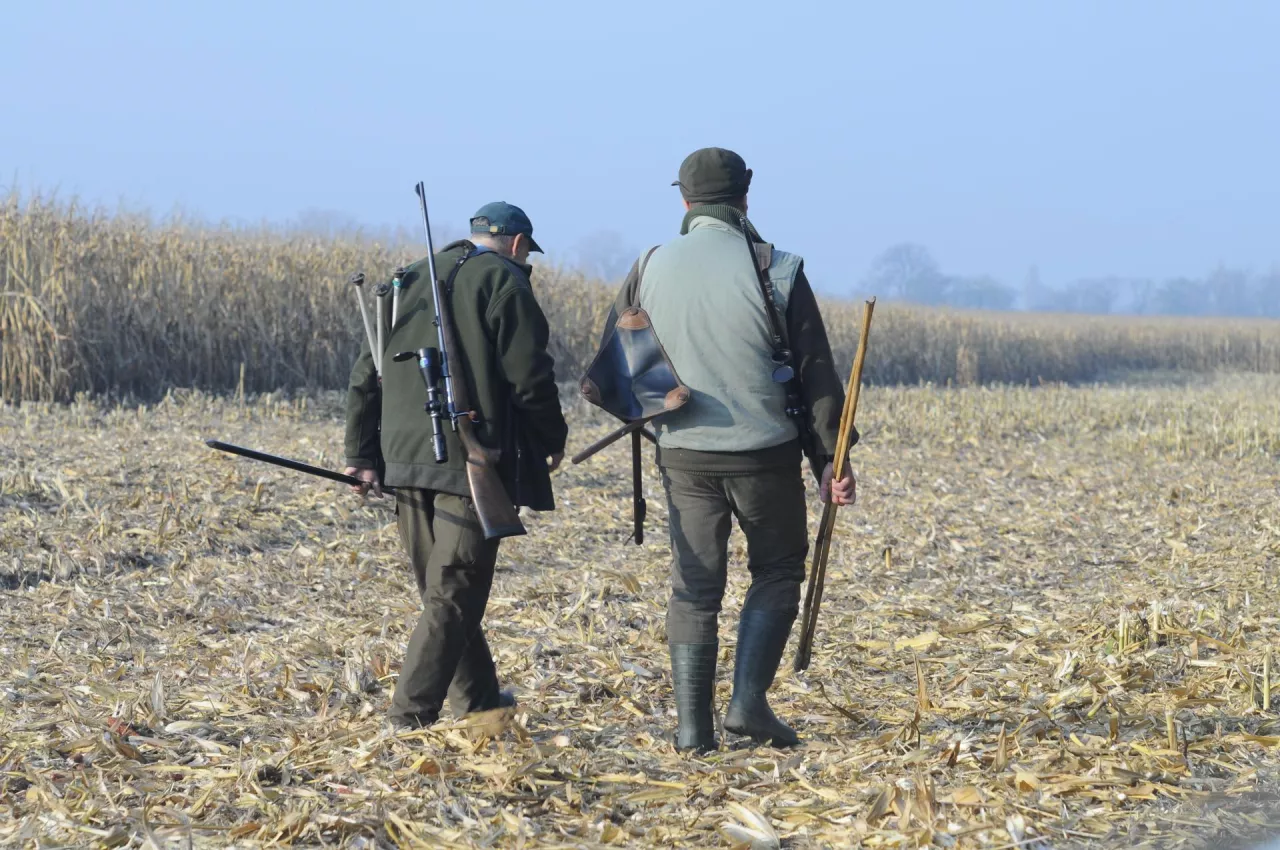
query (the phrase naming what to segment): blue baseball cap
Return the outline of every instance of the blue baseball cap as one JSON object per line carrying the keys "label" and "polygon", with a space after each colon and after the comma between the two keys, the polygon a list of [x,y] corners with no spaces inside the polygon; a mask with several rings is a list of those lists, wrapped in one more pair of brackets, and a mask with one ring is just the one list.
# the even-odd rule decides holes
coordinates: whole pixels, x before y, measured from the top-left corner
{"label": "blue baseball cap", "polygon": [[487,204],[481,207],[470,220],[471,232],[475,234],[513,235],[520,234],[526,235],[530,243],[530,251],[544,253],[533,237],[533,227],[531,221],[522,209],[512,204],[500,201]]}

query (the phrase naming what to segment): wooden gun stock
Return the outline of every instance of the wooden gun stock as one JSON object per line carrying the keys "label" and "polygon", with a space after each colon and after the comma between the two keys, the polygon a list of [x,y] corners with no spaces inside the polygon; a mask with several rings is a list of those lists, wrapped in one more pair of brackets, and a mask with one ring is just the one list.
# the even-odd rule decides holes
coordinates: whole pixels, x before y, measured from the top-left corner
{"label": "wooden gun stock", "polygon": [[499,475],[497,465],[500,452],[482,446],[474,435],[472,422],[464,418],[458,421],[459,440],[466,455],[466,471],[474,508],[485,539],[496,539],[527,534],[517,511]]}

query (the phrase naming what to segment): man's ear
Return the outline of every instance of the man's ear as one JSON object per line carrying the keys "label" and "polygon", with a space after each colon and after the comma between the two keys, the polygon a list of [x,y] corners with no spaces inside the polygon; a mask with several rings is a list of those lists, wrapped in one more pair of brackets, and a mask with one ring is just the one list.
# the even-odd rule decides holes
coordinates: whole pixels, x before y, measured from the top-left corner
{"label": "man's ear", "polygon": [[691,205],[689,201],[685,200],[683,202],[684,207],[688,212],[691,208]]}

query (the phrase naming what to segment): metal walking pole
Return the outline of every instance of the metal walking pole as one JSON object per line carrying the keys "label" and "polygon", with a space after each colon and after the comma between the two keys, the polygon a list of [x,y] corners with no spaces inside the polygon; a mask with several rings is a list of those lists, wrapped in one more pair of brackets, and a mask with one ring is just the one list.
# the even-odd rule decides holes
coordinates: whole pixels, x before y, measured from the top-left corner
{"label": "metal walking pole", "polygon": [[373,328],[362,293],[362,289],[366,276],[362,273],[354,273],[349,277],[349,282],[354,288],[353,292],[357,301],[370,350],[371,356],[374,360],[376,373],[379,379],[381,378],[381,364],[378,358],[375,335]]}
{"label": "metal walking pole", "polygon": [[375,360],[379,377],[382,373],[383,358],[385,353],[384,344],[384,327],[386,323],[384,317],[384,300],[390,289],[389,284],[383,283],[376,288],[375,293],[377,299],[375,303],[376,311],[376,321],[377,327]]}
{"label": "metal walking pole", "polygon": [[393,287],[391,322],[390,326],[393,330],[398,320],[398,309],[401,293],[403,286],[403,279],[407,271],[404,267],[397,267],[393,273],[392,287]]}
{"label": "metal walking pole", "polygon": [[644,525],[647,514],[647,503],[643,493],[642,466],[642,430],[632,431],[632,467],[633,489],[633,537],[636,545],[644,545]]}

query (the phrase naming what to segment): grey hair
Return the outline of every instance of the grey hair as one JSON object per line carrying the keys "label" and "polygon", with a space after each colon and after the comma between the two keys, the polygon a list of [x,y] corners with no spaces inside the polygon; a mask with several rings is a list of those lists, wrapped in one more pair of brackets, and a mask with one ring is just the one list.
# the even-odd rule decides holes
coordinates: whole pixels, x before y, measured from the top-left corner
{"label": "grey hair", "polygon": [[516,235],[480,233],[471,235],[471,241],[478,246],[482,245],[502,254],[509,256],[513,255]]}
{"label": "grey hair", "polygon": [[[516,234],[499,234],[487,232],[472,232],[470,241],[478,246],[484,246],[507,256],[513,256]],[[472,220],[473,227],[486,227],[490,222],[488,218],[483,216]]]}

